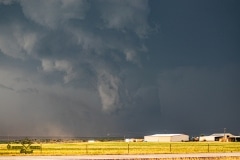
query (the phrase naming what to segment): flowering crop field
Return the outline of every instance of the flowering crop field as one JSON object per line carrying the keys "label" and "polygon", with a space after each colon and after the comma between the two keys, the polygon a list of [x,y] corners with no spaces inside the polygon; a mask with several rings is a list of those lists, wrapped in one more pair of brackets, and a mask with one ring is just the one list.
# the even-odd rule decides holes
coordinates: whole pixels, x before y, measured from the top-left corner
{"label": "flowering crop field", "polygon": [[[96,142],[92,143],[82,142],[61,142],[57,143],[44,143],[32,144],[31,146],[41,146],[39,147],[34,147],[38,149],[35,149],[32,147],[33,153],[28,154],[35,155],[91,155],[110,154],[108,155],[115,154],[154,154],[175,153],[203,153],[234,152],[240,152],[240,143],[238,142],[183,142],[175,143],[139,142],[132,142],[128,143],[124,142]],[[21,155],[19,147],[12,147],[13,149],[6,148],[8,144],[0,144],[0,155]],[[12,144],[10,145],[20,146],[21,148],[21,144]]]}

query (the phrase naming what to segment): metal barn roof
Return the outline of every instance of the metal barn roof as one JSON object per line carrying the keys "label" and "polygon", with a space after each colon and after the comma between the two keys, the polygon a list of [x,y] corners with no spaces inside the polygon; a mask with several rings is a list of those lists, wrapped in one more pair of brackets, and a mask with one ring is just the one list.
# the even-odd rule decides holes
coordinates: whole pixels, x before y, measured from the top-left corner
{"label": "metal barn roof", "polygon": [[169,137],[173,136],[186,135],[184,134],[156,134],[152,135],[148,135],[150,136],[163,137],[168,137],[171,136]]}
{"label": "metal barn roof", "polygon": [[230,133],[215,133],[209,136],[222,137],[225,135],[225,136],[229,135],[230,136],[235,136]]}

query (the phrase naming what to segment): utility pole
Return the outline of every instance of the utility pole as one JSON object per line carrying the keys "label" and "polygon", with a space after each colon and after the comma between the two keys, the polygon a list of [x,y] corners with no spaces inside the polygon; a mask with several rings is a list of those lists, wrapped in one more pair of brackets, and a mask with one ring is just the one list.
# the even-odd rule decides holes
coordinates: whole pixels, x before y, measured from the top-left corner
{"label": "utility pole", "polygon": [[225,136],[226,132],[226,128],[224,128],[224,142],[226,142],[226,134]]}

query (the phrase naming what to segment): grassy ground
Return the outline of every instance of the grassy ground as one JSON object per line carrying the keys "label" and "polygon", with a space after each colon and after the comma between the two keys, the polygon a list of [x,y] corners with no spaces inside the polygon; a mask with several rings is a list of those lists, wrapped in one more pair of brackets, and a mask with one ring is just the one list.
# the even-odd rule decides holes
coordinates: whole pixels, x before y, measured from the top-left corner
{"label": "grassy ground", "polygon": [[[205,142],[190,142],[168,143],[161,143],[139,142],[133,142],[129,143],[123,142],[99,142],[89,143],[85,142],[73,143],[68,143],[61,142],[57,143],[52,143],[32,144],[32,146],[40,146],[43,148],[34,150],[32,155],[87,155],[110,154],[151,154],[174,153],[201,153],[216,152],[214,153],[221,152],[240,152],[240,142],[230,142],[226,143],[222,142],[211,143]],[[0,144],[0,155],[20,155],[20,149],[13,149],[7,150],[7,144]],[[11,144],[15,146],[18,144]],[[19,143],[18,146],[22,146]]]}

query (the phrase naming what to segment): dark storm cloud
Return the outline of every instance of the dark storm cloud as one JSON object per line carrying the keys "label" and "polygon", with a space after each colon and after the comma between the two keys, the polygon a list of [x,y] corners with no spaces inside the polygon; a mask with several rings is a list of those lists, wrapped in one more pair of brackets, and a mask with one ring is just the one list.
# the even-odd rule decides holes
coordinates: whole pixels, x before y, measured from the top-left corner
{"label": "dark storm cloud", "polygon": [[[72,0],[48,0],[36,1],[18,0],[14,1],[2,0],[0,6],[0,98],[1,108],[0,117],[1,135],[10,135],[63,135],[86,136],[105,136],[109,134],[113,136],[133,135],[139,135],[158,132],[185,132],[191,134],[196,134],[200,132],[217,131],[222,128],[228,128],[235,132],[239,132],[236,126],[239,100],[239,45],[239,32],[238,11],[235,6],[236,1],[227,2],[221,1],[208,2],[196,1],[176,1],[172,3],[165,1],[127,0]],[[8,114],[15,118],[8,119]]]}
{"label": "dark storm cloud", "polygon": [[[183,67],[172,70],[164,70],[159,76],[160,93],[163,116],[163,121],[172,127],[165,127],[174,130],[174,129],[197,134],[205,133],[206,134],[213,132],[223,132],[223,126],[228,126],[229,130],[237,133],[238,128],[234,126],[239,119],[236,112],[238,110],[239,98],[239,86],[238,82],[240,78],[239,73],[238,75],[239,70],[235,68],[237,66],[232,66],[230,67],[226,67],[215,69],[188,67]],[[179,126],[175,126],[176,120],[179,124]],[[177,109],[177,113],[173,111]],[[172,119],[168,117],[175,117]]]}
{"label": "dark storm cloud", "polygon": [[[143,0],[139,1],[78,1],[64,1],[60,0],[52,1],[26,1],[1,1],[1,9],[4,20],[2,20],[0,43],[1,52],[8,61],[14,61],[13,65],[4,65],[1,71],[2,82],[14,86],[17,92],[2,97],[2,102],[8,110],[4,111],[11,113],[17,110],[24,110],[23,114],[30,115],[39,114],[35,116],[26,117],[22,115],[17,115],[16,119],[23,117],[20,121],[30,127],[37,125],[48,124],[43,126],[41,131],[34,127],[28,133],[44,134],[48,135],[55,134],[91,135],[104,134],[111,131],[117,132],[124,128],[128,131],[129,126],[125,126],[126,113],[140,109],[139,113],[142,114],[148,109],[139,103],[135,102],[139,99],[143,99],[146,94],[151,94],[155,95],[153,99],[157,103],[145,101],[143,105],[150,104],[158,108],[158,102],[156,90],[156,84],[150,84],[131,76],[135,72],[148,73],[140,67],[147,51],[144,41],[149,34],[150,28],[147,19],[150,10],[147,1]],[[23,129],[19,130],[14,120],[8,123],[22,134]],[[16,98],[12,105],[8,102],[10,98],[5,98],[10,96],[12,100]],[[133,81],[138,81],[139,86],[131,87],[136,83]],[[135,122],[141,117],[136,115]],[[15,63],[20,65],[14,67]],[[34,119],[29,122],[28,119]]]}

